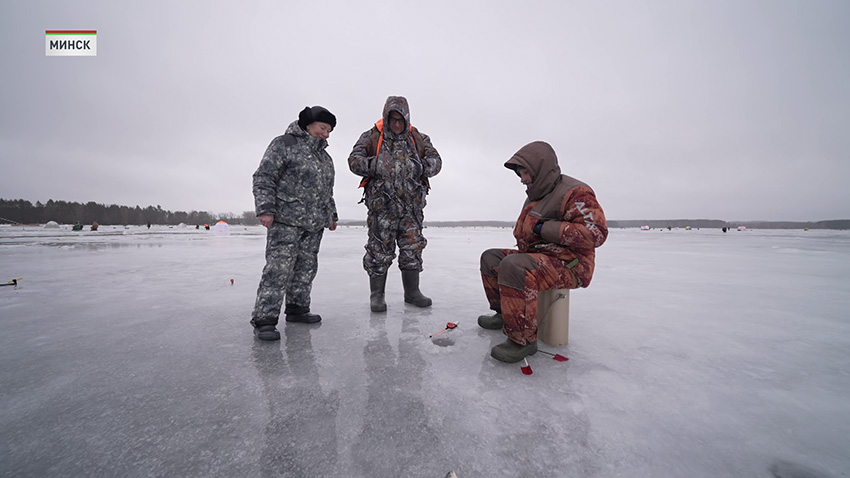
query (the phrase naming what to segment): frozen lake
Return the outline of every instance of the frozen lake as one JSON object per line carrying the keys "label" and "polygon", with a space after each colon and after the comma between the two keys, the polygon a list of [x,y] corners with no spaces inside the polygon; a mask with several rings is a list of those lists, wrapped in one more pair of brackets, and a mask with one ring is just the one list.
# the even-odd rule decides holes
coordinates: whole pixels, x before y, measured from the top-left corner
{"label": "frozen lake", "polygon": [[[430,310],[404,305],[399,270],[391,268],[387,289],[388,313],[369,312],[367,277],[361,266],[366,229],[352,226],[325,233],[311,309],[325,318],[320,325],[281,324],[281,342],[257,342],[248,323],[263,263],[265,233],[262,227],[232,226],[229,236],[183,227],[101,227],[97,232],[0,226],[0,282],[23,276],[18,286],[0,287],[0,476],[146,476],[437,477],[455,469],[459,477],[842,477],[850,473],[850,231],[611,230],[608,242],[598,250],[597,270],[591,287],[571,294],[570,345],[540,348],[570,357],[564,364],[538,354],[529,358],[533,376],[489,358],[489,349],[504,339],[501,333],[477,328],[476,316],[488,312],[478,272],[479,255],[485,248],[513,246],[510,228],[428,228],[422,291],[435,301]],[[449,321],[460,322],[440,346],[428,339]]]}

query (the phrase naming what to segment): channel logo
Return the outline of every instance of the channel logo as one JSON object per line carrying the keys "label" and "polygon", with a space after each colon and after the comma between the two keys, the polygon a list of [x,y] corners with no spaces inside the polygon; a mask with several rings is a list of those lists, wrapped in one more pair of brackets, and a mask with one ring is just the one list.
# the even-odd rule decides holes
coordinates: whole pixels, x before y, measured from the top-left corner
{"label": "channel logo", "polygon": [[96,30],[45,30],[45,50],[46,56],[96,56],[97,52],[97,34]]}

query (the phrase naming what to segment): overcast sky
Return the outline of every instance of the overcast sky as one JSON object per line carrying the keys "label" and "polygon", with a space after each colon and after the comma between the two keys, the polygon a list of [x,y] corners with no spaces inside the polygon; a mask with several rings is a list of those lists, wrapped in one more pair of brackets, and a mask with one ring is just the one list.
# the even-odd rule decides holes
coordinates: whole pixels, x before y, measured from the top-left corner
{"label": "overcast sky", "polygon": [[[608,219],[824,220],[850,217],[850,1],[740,1],[452,1],[154,2],[14,1],[0,2],[0,199],[58,200],[239,214],[253,209],[250,179],[270,141],[308,105],[324,105],[339,118],[329,142],[336,169],[335,199],[342,219],[366,219],[356,176],[349,171],[346,160],[356,139],[378,119],[387,95],[407,96],[413,124],[431,137],[445,164],[433,181],[425,220],[515,220],[525,196],[520,180],[502,165],[523,144],[541,139],[554,145],[563,172],[592,185]],[[46,57],[45,30],[97,29],[97,57]]]}

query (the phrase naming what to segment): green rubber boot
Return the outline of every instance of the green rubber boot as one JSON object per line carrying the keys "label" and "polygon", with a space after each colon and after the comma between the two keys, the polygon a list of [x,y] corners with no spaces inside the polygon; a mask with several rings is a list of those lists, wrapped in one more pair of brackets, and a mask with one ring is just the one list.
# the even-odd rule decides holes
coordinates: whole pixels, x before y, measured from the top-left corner
{"label": "green rubber boot", "polygon": [[484,329],[493,330],[501,330],[504,325],[503,315],[499,312],[494,313],[496,314],[490,315],[483,315],[479,316],[478,321],[478,325]]}
{"label": "green rubber boot", "polygon": [[538,350],[536,342],[524,346],[516,343],[509,339],[508,338],[505,342],[496,346],[491,349],[491,356],[495,359],[507,363],[515,363],[530,355],[535,354]]}
{"label": "green rubber boot", "polygon": [[419,289],[419,275],[421,273],[417,270],[402,270],[402,279],[404,290],[404,301],[418,307],[429,307],[433,304],[431,299],[423,295]]}
{"label": "green rubber boot", "polygon": [[374,277],[370,277],[370,310],[373,312],[383,312],[387,310],[387,305],[385,301],[385,287],[387,278],[387,274],[386,273]]}

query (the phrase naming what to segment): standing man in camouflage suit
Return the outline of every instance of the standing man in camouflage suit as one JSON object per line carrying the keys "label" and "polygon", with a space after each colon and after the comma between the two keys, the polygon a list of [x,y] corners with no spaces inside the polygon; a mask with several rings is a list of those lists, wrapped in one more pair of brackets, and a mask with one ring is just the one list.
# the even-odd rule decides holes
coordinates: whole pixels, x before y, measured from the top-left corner
{"label": "standing man in camouflage suit", "polygon": [[386,101],[381,119],[358,139],[348,159],[350,170],[363,178],[364,198],[367,208],[368,239],[363,264],[370,278],[370,307],[373,312],[386,311],[385,290],[388,269],[395,257],[396,243],[399,249],[398,265],[401,270],[405,302],[420,307],[430,307],[433,301],[422,294],[419,288],[419,275],[422,270],[422,253],[427,243],[422,233],[426,198],[429,188],[428,178],[440,173],[442,165],[441,157],[427,136],[411,125],[408,101],[402,96],[389,96]]}
{"label": "standing man in camouflage suit", "polygon": [[251,322],[259,340],[280,340],[280,334],[276,327],[285,298],[285,318],[286,322],[315,323],[321,321],[321,316],[310,313],[312,282],[316,275],[318,266],[317,258],[324,228],[335,230],[338,218],[333,196],[334,168],[332,159],[326,151],[328,138],[336,123],[336,117],[321,106],[306,107],[299,115],[299,119],[288,126],[284,135],[276,137],[268,147],[253,177],[256,216],[267,229],[266,264],[263,270]]}
{"label": "standing man in camouflage suit", "polygon": [[478,320],[480,326],[487,329],[502,330],[509,339],[491,349],[491,356],[500,361],[513,363],[537,352],[537,304],[539,291],[554,289],[571,289],[587,287],[591,281],[595,265],[595,249],[604,243],[608,234],[606,219],[593,191],[587,184],[561,173],[555,152],[548,143],[537,141],[524,146],[503,165],[517,173],[526,188],[527,197],[513,233],[519,249],[489,249],[482,254],[480,269],[486,296],[494,315],[481,315]]}

